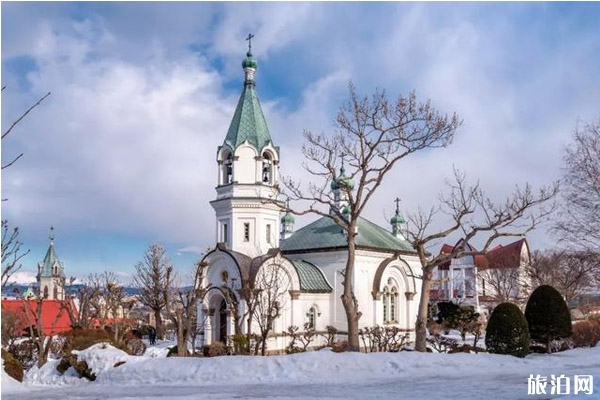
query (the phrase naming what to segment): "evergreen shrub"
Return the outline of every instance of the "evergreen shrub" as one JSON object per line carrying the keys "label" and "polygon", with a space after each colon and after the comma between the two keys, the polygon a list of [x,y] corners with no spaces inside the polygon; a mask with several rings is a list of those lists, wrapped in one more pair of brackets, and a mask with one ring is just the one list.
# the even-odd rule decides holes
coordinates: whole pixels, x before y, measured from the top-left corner
{"label": "evergreen shrub", "polygon": [[530,339],[527,321],[519,308],[515,305],[511,303],[500,303],[493,311],[490,317],[486,330],[485,344],[490,353],[512,355],[518,357],[523,357],[529,354],[529,349]]}

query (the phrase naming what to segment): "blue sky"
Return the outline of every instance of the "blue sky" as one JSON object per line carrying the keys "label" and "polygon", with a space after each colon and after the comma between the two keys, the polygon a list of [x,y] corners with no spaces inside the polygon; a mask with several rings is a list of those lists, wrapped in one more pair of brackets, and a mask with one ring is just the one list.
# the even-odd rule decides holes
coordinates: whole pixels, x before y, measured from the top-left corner
{"label": "blue sky", "polygon": [[[213,199],[216,176],[215,153],[224,138],[241,89],[242,73],[240,64],[246,50],[245,35],[254,33],[253,49],[259,63],[257,87],[274,142],[282,148],[282,171],[298,178],[303,129],[330,132],[338,106],[346,97],[350,79],[363,94],[383,87],[391,97],[413,90],[444,112],[456,112],[465,120],[450,148],[422,153],[399,165],[374,199],[366,216],[384,227],[393,211],[393,198],[400,195],[404,213],[433,205],[453,165],[465,171],[499,201],[519,184],[547,185],[560,177],[562,151],[578,120],[591,120],[600,117],[600,36],[596,21],[600,20],[600,3],[237,3],[2,2],[2,84],[8,86],[2,95],[2,129],[46,91],[54,93],[1,144],[3,161],[23,151],[25,156],[2,174],[2,217],[21,227],[23,242],[31,250],[23,269],[32,273],[46,251],[49,226],[55,226],[57,251],[71,275],[83,278],[89,273],[108,270],[120,273],[126,283],[150,242],[164,243],[175,266],[185,277],[200,252],[214,244],[213,211],[208,202]],[[532,248],[553,247],[557,241],[543,227],[529,237]]]}

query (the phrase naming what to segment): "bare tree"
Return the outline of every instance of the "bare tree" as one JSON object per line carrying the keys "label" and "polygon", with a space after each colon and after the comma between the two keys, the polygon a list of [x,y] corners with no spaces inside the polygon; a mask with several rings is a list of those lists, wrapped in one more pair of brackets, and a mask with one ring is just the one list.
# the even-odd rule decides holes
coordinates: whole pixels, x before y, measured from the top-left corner
{"label": "bare tree", "polygon": [[178,356],[187,356],[187,344],[190,340],[197,330],[197,305],[202,289],[199,285],[204,279],[208,265],[204,263],[198,262],[195,269],[194,284],[191,288],[178,288],[173,287],[170,291],[166,291],[167,314],[175,326],[177,334],[177,344]]}
{"label": "bare tree", "polygon": [[[407,97],[399,96],[395,102],[390,102],[383,91],[376,91],[371,98],[359,96],[351,83],[349,87],[349,100],[340,110],[336,119],[336,132],[330,136],[304,131],[306,142],[302,150],[308,162],[304,164],[305,171],[321,180],[317,183],[310,182],[306,190],[302,189],[300,182],[287,177],[282,180],[289,199],[309,202],[307,209],[290,211],[298,215],[311,213],[330,218],[344,231],[348,242],[348,249],[343,292],[341,296],[348,324],[348,337],[349,351],[359,351],[358,323],[361,315],[353,286],[357,227],[358,219],[384,179],[400,160],[415,152],[429,148],[444,147],[450,143],[457,128],[462,123],[455,114],[450,117],[441,114],[431,106],[430,102],[419,102],[413,92]],[[344,210],[338,209],[339,199],[328,190],[331,181],[338,183],[343,197],[348,207]],[[336,171],[340,156],[347,161],[350,171],[347,177]]]}
{"label": "bare tree", "polygon": [[527,298],[531,286],[528,277],[529,260],[524,260],[519,252],[512,252],[499,254],[495,254],[488,252],[487,257],[489,264],[487,268],[478,268],[478,278],[481,280],[484,291],[483,295],[493,299],[494,303],[511,302],[518,304],[522,304]]}
{"label": "bare tree", "polygon": [[29,249],[25,251],[21,249],[22,243],[19,239],[20,232],[18,227],[9,228],[7,219],[1,221],[2,228],[1,251],[2,272],[1,279],[1,285],[2,289],[7,285],[12,275],[21,269],[22,265],[20,260],[27,255],[30,251]]}
{"label": "bare tree", "polygon": [[574,252],[562,250],[552,250],[544,252],[538,251],[533,251],[529,273],[534,287],[542,285],[550,285],[557,289],[565,298],[567,302],[575,299],[593,285],[593,273],[600,268],[600,261],[592,252]]}
{"label": "bare tree", "polygon": [[125,320],[127,316],[127,305],[125,301],[125,293],[124,286],[120,284],[115,274],[111,272],[106,271],[102,274],[103,282],[103,291],[102,296],[105,308],[106,308],[111,320],[111,326],[114,336],[114,341],[118,343],[121,342],[126,329],[126,325]]}
{"label": "bare tree", "polygon": [[75,294],[79,304],[77,312],[69,308],[67,310],[72,326],[84,328],[91,328],[94,320],[97,320],[103,326],[107,317],[103,318],[104,314],[101,305],[102,290],[101,285],[101,275],[95,273],[89,275],[84,284]]}
{"label": "bare tree", "polygon": [[[4,140],[21,121],[35,108],[41,104],[43,100],[47,98],[52,92],[49,92],[43,96],[35,103],[31,106],[16,119],[10,126],[7,130],[2,133],[1,139]],[[13,158],[7,163],[2,165],[2,170],[12,165],[19,159],[24,155],[21,153]],[[1,90],[2,92],[7,86],[3,86]]]}
{"label": "bare tree", "polygon": [[573,135],[573,143],[565,149],[564,163],[565,167],[562,188],[562,201],[559,216],[553,229],[561,239],[571,247],[580,250],[585,250],[600,254],[600,120],[594,123],[586,123],[581,126],[577,126]]}
{"label": "bare tree", "polygon": [[286,271],[280,265],[274,264],[269,264],[262,267],[257,274],[255,281],[255,285],[256,293],[253,310],[252,319],[256,322],[260,332],[260,337],[256,344],[256,349],[260,345],[261,351],[261,355],[266,355],[266,346],[269,335],[273,328],[274,321],[281,316],[281,311],[284,309],[287,296],[290,289],[290,279]]}
{"label": "bare tree", "polygon": [[478,270],[478,276],[485,286],[485,291],[484,295],[493,299],[494,303],[510,302],[517,303],[521,303],[523,300],[523,296],[519,296],[524,282],[518,269],[512,268],[487,268],[489,269]]}
{"label": "bare tree", "polygon": [[[420,210],[415,214],[408,214],[408,238],[416,251],[422,267],[422,283],[419,307],[416,324],[416,351],[426,352],[426,328],[430,291],[433,280],[433,272],[436,267],[453,259],[469,255],[485,254],[496,240],[505,237],[521,237],[533,229],[553,210],[552,206],[546,207],[547,202],[555,196],[558,190],[557,184],[547,188],[541,188],[536,195],[528,184],[522,189],[517,188],[503,203],[496,203],[485,194],[478,184],[470,186],[466,183],[465,175],[454,170],[454,181],[448,181],[451,193],[440,196],[440,206],[432,208],[427,212]],[[460,234],[463,239],[463,245],[457,246],[449,253],[442,253],[433,257],[429,256],[428,248],[439,240],[455,233]],[[433,229],[433,220],[440,213],[449,218],[446,229]],[[480,251],[469,251],[467,245],[477,239],[485,242]]]}
{"label": "bare tree", "polygon": [[173,267],[165,253],[165,249],[159,244],[152,244],[146,252],[143,261],[136,265],[136,274],[133,279],[133,284],[140,289],[139,296],[140,302],[153,310],[156,324],[157,337],[164,339],[164,330],[162,316],[162,312],[167,305],[167,301],[169,298],[169,292],[172,287],[174,276]]}

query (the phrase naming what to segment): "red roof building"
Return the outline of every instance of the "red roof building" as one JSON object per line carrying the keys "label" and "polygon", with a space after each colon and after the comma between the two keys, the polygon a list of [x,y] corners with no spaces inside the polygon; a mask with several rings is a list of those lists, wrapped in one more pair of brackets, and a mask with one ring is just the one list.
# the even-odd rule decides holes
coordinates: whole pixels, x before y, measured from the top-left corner
{"label": "red roof building", "polygon": [[[529,247],[525,238],[506,245],[498,245],[484,254],[466,255],[454,258],[438,266],[434,274],[435,283],[431,291],[431,300],[436,301],[458,301],[464,305],[471,305],[479,308],[480,302],[493,302],[498,297],[503,297],[494,291],[501,290],[504,297],[508,296],[517,298],[523,295],[527,285],[525,267],[529,262]],[[474,246],[467,244],[461,239],[453,246],[445,243],[440,250],[440,255],[449,255],[458,246],[464,246],[467,252],[478,252]]]}
{"label": "red roof building", "polygon": [[[76,317],[78,316],[78,311],[75,303],[72,299],[64,300],[46,300],[42,301],[42,326],[44,334],[51,335],[70,330],[72,328],[70,319],[66,307],[71,307]],[[1,304],[2,310],[8,310],[16,314],[20,325],[19,330],[25,332],[31,326],[36,327],[36,318],[37,300],[26,300],[22,299],[12,300],[2,299]]]}

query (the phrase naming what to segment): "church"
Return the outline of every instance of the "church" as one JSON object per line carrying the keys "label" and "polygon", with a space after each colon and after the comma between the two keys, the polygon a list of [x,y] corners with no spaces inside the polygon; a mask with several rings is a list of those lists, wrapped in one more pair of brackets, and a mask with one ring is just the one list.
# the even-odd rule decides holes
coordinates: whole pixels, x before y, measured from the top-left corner
{"label": "church", "polygon": [[[253,56],[250,48],[243,62],[244,80],[242,92],[224,140],[215,153],[218,166],[216,198],[210,203],[215,212],[215,227],[216,245],[202,259],[203,274],[197,283],[203,292],[198,307],[198,324],[202,345],[217,342],[229,343],[233,334],[259,333],[267,326],[269,330],[266,346],[269,352],[282,352],[291,340],[285,333],[290,325],[323,333],[328,325],[338,329],[337,340],[343,340],[347,331],[347,321],[341,298],[348,245],[342,229],[325,216],[299,229],[294,228],[295,219],[279,196],[279,168],[286,161],[271,135],[256,92],[257,61]],[[362,217],[358,223],[355,272],[351,278],[361,314],[358,327],[388,326],[398,328],[414,341],[414,328],[418,309],[420,280],[417,276],[420,270],[419,260],[402,233],[405,221],[397,206],[388,230]],[[337,177],[329,185],[342,213],[346,205],[340,182],[352,188],[355,184],[346,177],[343,164]],[[320,345],[324,339],[320,338],[312,345]]]}

